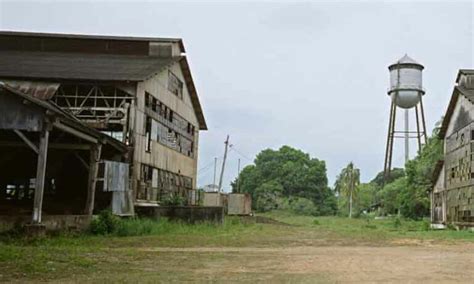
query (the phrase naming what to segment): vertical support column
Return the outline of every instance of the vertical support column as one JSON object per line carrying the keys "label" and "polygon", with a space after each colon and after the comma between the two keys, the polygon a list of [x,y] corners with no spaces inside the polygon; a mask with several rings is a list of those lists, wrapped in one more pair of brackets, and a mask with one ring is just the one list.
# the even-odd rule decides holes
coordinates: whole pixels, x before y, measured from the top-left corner
{"label": "vertical support column", "polygon": [[420,106],[422,122],[423,130],[422,129],[425,142],[424,144],[426,144],[428,139],[426,131],[426,125],[425,121],[424,110],[422,100],[422,95],[420,95]]}
{"label": "vertical support column", "polygon": [[98,171],[98,168],[101,155],[102,145],[100,144],[95,144],[92,148],[90,152],[90,161],[88,183],[88,188],[86,204],[85,211],[84,213],[90,216],[93,214],[95,199],[96,184]]}
{"label": "vertical support column", "polygon": [[396,111],[396,106],[394,102],[392,102],[391,105],[389,123],[388,131],[387,136],[387,140],[385,157],[384,172],[384,182],[389,178],[391,169],[391,164],[392,158],[394,131],[395,127]]}
{"label": "vertical support column", "polygon": [[409,160],[409,134],[410,136],[409,129],[409,109],[405,109],[405,119],[404,123],[405,131],[405,162],[406,164]]}
{"label": "vertical support column", "polygon": [[49,131],[46,125],[40,134],[40,139],[38,156],[37,165],[36,182],[35,189],[33,210],[32,223],[35,224],[40,224],[42,219],[42,205],[43,201],[44,187],[46,168],[47,157],[49,137]]}
{"label": "vertical support column", "polygon": [[421,151],[422,146],[421,142],[421,138],[422,134],[420,131],[420,126],[418,105],[415,106],[416,120],[417,132],[417,136],[419,151]]}

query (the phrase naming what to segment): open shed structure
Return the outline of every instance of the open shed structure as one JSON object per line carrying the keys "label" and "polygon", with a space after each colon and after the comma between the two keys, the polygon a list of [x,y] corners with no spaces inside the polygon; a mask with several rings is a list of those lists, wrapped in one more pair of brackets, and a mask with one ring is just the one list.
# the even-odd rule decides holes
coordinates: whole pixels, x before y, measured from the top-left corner
{"label": "open shed structure", "polygon": [[[1,177],[0,182],[0,215],[4,221],[25,222],[31,217],[31,224],[41,224],[43,212],[49,216],[55,216],[53,222],[63,222],[62,215],[76,216],[80,223],[88,219],[93,212],[95,205],[103,208],[108,206],[106,196],[96,193],[96,186],[99,180],[99,163],[103,160],[122,162],[127,160],[128,150],[126,145],[98,131],[84,125],[78,120],[48,101],[57,88],[58,84],[30,83],[22,86],[3,81],[0,85],[0,166]],[[74,227],[79,224],[69,224]]]}

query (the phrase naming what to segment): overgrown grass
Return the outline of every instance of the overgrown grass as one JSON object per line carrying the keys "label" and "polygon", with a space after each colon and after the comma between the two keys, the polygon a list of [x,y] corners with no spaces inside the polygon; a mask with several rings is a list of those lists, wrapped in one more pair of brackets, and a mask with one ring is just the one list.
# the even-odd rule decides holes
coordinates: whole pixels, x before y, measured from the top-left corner
{"label": "overgrown grass", "polygon": [[[95,235],[88,233],[63,233],[41,239],[29,239],[16,235],[0,238],[0,282],[13,280],[17,278],[41,280],[59,279],[79,274],[87,275],[128,271],[136,274],[135,264],[148,261],[151,257],[156,261],[164,261],[163,265],[171,266],[165,259],[161,260],[152,252],[153,248],[164,247],[182,248],[197,247],[264,247],[362,245],[376,246],[380,245],[411,244],[397,241],[408,239],[419,241],[429,240],[440,241],[474,241],[474,233],[469,231],[457,231],[447,230],[439,231],[429,230],[426,221],[415,221],[400,219],[375,220],[371,219],[351,219],[340,217],[322,217],[298,216],[288,212],[276,211],[262,214],[294,226],[288,226],[243,222],[237,217],[227,217],[223,224],[204,223],[191,225],[180,222],[174,222],[163,219],[157,221],[149,219],[123,219],[119,222],[115,231],[106,235]],[[184,259],[177,255],[172,256],[178,267]],[[204,257],[214,257],[210,253]]]}
{"label": "overgrown grass", "polygon": [[313,227],[313,230],[324,231],[329,232],[336,236],[350,239],[371,240],[381,241],[391,239],[410,238],[423,240],[432,239],[437,240],[456,241],[461,240],[470,241],[474,241],[474,232],[467,230],[456,231],[456,230],[431,230],[429,220],[418,221],[407,219],[401,219],[396,217],[378,220],[371,218],[354,218],[350,219],[345,217],[320,217],[300,216],[284,211],[273,211],[262,215],[290,224],[306,227]]}

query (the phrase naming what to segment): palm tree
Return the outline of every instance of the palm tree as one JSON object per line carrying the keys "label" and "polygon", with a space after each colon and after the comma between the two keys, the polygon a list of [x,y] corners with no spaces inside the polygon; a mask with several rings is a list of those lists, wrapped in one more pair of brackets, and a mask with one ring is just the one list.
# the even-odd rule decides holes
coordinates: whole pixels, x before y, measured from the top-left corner
{"label": "palm tree", "polygon": [[360,183],[360,170],[354,166],[353,162],[350,162],[347,167],[345,167],[337,177],[335,185],[335,190],[338,195],[343,195],[349,198],[349,218],[353,217],[352,216],[352,211],[353,197],[356,195],[358,187]]}

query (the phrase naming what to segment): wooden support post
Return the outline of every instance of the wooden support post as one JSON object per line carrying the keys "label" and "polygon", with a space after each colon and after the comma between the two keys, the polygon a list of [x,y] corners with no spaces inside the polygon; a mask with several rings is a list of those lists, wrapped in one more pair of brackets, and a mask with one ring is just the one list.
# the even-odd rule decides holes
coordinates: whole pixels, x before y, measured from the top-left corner
{"label": "wooden support post", "polygon": [[102,145],[101,144],[97,144],[93,146],[90,152],[89,171],[88,184],[88,188],[86,205],[84,213],[90,216],[93,214],[95,199],[96,184],[98,171],[99,161],[100,161]]}
{"label": "wooden support post", "polygon": [[40,224],[42,216],[42,208],[44,188],[46,169],[49,135],[49,131],[46,126],[45,128],[40,134],[40,141],[38,149],[38,154],[37,169],[35,190],[34,199],[33,211],[32,222],[34,224]]}

